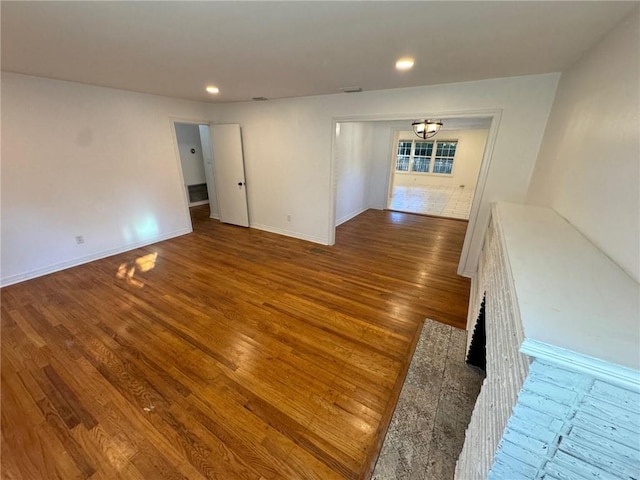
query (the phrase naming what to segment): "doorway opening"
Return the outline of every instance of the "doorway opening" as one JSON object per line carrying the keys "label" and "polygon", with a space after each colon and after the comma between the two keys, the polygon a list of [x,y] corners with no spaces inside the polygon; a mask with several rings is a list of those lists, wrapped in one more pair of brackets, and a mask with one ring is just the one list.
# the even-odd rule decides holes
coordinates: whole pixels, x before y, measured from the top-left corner
{"label": "doorway opening", "polygon": [[193,231],[192,210],[197,208],[200,216],[208,205],[209,217],[221,222],[245,227],[249,227],[249,220],[241,129],[240,124],[221,124],[211,125],[195,120],[170,119],[179,174],[183,192],[183,203],[186,215],[191,221],[191,227]]}
{"label": "doorway opening", "polygon": [[179,158],[186,201],[189,208],[205,205],[209,205],[209,218],[219,218],[213,171],[213,158],[210,129],[209,125],[200,123],[188,123],[175,121],[174,126],[176,144]]}
{"label": "doorway opening", "polygon": [[386,208],[397,211],[465,220],[469,219],[477,182],[492,119],[486,116],[477,118],[456,118],[444,120],[441,130],[431,138],[423,139],[417,136],[403,123],[402,129],[395,132],[390,154],[390,185]]}
{"label": "doorway opening", "polygon": [[[336,227],[368,209],[386,210],[393,204],[394,186],[398,187],[400,182],[396,180],[396,168],[404,163],[407,167],[404,180],[419,183],[430,177],[446,184],[432,186],[432,196],[437,198],[437,209],[446,217],[468,219],[463,246],[458,265],[458,274],[465,276],[467,259],[476,233],[478,215],[488,175],[502,112],[498,109],[463,112],[413,113],[386,116],[365,116],[333,117],[335,131],[332,145],[331,184],[328,242],[331,246],[335,241]],[[480,166],[465,173],[467,180],[461,181],[454,176],[460,169],[456,162],[461,145],[459,136],[453,155],[451,142],[444,142],[439,155],[436,143],[431,146],[419,145],[418,151],[412,141],[421,141],[412,131],[411,122],[421,118],[436,118],[458,130],[485,130],[479,142],[484,146],[479,148]],[[412,145],[399,153],[398,148],[402,132],[409,132]],[[457,140],[451,137],[455,131],[447,128],[438,134],[441,140]],[[446,186],[456,186],[444,195],[435,195]],[[418,156],[417,172],[408,167]],[[403,206],[402,211],[411,211]]]}

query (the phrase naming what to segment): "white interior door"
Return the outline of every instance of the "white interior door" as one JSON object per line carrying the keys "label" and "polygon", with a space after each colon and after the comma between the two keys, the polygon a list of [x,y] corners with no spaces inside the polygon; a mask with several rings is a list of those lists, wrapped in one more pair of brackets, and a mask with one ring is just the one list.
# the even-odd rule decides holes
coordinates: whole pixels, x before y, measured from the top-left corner
{"label": "white interior door", "polygon": [[244,166],[240,125],[236,124],[228,124],[224,125],[212,125],[211,130],[213,153],[214,178],[220,222],[248,227],[249,225]]}
{"label": "white interior door", "polygon": [[220,219],[219,217],[214,179],[213,166],[213,154],[211,144],[211,133],[209,125],[199,125],[200,135],[204,165],[205,176],[207,185],[210,209],[210,218]]}

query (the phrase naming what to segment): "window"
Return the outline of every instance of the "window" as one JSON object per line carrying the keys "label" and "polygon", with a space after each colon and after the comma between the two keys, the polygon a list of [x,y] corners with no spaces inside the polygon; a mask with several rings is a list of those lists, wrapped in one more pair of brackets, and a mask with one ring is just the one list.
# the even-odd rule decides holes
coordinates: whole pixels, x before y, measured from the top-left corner
{"label": "window", "polygon": [[453,164],[457,145],[457,141],[433,141],[411,140],[399,140],[396,159],[396,171],[410,173],[429,173],[451,175],[453,168]]}
{"label": "window", "polygon": [[451,175],[457,142],[445,141],[447,142],[438,142],[437,144],[435,158],[434,162],[433,173],[450,174]]}
{"label": "window", "polygon": [[397,156],[396,169],[398,171],[409,171],[409,167],[410,157],[412,146],[412,141],[400,141],[398,144]]}
{"label": "window", "polygon": [[429,172],[429,167],[433,149],[434,142],[416,142],[415,143],[413,161],[413,171],[416,172],[426,173]]}

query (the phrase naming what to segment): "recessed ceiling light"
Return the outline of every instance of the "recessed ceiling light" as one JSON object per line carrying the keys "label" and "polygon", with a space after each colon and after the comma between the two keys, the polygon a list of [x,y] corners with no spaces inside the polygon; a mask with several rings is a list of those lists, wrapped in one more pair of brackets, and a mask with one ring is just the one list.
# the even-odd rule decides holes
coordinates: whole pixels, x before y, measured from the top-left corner
{"label": "recessed ceiling light", "polygon": [[396,63],[396,69],[401,70],[408,70],[412,68],[414,64],[414,59],[410,58],[400,58]]}
{"label": "recessed ceiling light", "polygon": [[219,88],[214,86],[207,86],[206,89],[207,92],[211,94],[215,94],[219,93]]}

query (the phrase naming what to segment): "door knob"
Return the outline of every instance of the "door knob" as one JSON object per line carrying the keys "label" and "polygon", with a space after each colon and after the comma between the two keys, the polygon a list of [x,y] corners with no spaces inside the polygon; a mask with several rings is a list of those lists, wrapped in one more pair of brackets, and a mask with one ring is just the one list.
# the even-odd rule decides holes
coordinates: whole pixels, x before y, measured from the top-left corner
{"label": "door knob", "polygon": [[243,186],[243,182],[238,182],[238,186]]}

